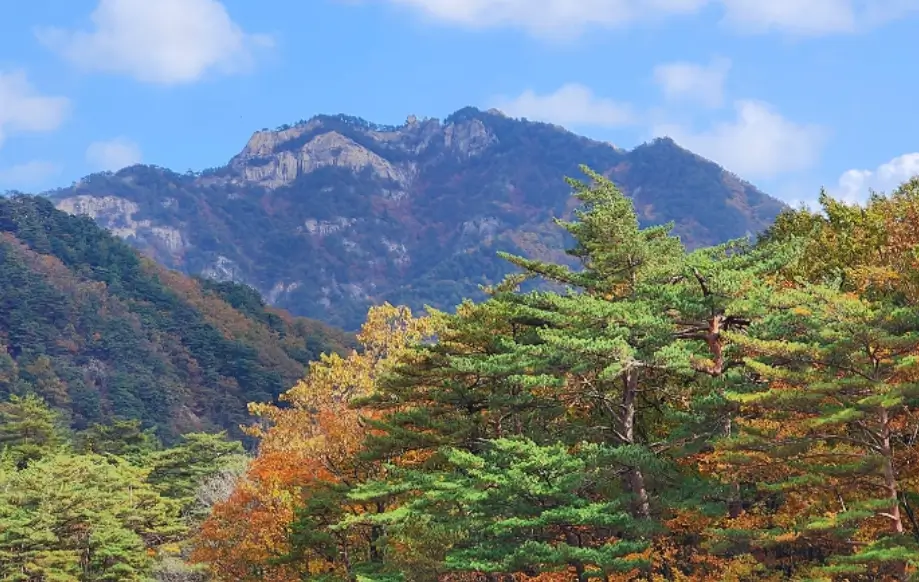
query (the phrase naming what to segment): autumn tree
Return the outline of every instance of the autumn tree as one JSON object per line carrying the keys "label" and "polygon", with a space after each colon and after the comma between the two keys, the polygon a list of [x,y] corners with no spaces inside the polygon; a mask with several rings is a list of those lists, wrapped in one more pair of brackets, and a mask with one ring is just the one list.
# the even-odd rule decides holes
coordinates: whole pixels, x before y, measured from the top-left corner
{"label": "autumn tree", "polygon": [[[254,404],[249,409],[262,420],[249,431],[259,439],[259,452],[227,501],[217,504],[198,537],[195,559],[208,564],[221,580],[297,580],[301,575],[350,570],[359,561],[374,559],[380,530],[373,527],[319,538],[295,535],[309,522],[332,523],[322,515],[329,511],[340,513],[378,510],[347,501],[339,485],[349,486],[366,477],[377,465],[359,460],[356,455],[369,429],[360,412],[348,406],[351,399],[373,393],[377,380],[415,343],[421,342],[433,333],[432,322],[426,318],[415,318],[407,308],[384,305],[372,309],[358,337],[360,348],[347,356],[325,355],[311,365],[305,378],[280,397],[285,406]],[[328,543],[334,543],[334,551],[329,550]]]}
{"label": "autumn tree", "polygon": [[782,241],[797,240],[802,244],[804,256],[784,271],[789,279],[801,278],[814,283],[831,283],[838,280],[842,290],[868,295],[874,299],[884,298],[915,305],[919,300],[919,232],[915,227],[919,218],[919,176],[900,185],[887,196],[873,193],[864,205],[849,204],[833,198],[825,192],[821,192],[819,212],[803,209],[787,211],[780,215],[766,236],[767,240]]}

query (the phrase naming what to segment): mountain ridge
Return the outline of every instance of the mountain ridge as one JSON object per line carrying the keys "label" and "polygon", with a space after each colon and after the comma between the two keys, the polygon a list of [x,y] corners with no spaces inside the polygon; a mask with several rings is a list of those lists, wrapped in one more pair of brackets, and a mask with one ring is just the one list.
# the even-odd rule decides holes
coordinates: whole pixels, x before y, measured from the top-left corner
{"label": "mountain ridge", "polygon": [[629,150],[578,135],[556,125],[511,118],[498,111],[465,107],[442,120],[409,116],[402,125],[381,125],[350,115],[319,115],[294,123],[254,132],[241,151],[224,166],[183,174],[154,166],[134,166],[115,173],[92,174],[72,186],[45,193],[62,211],[89,216],[166,266],[212,279],[242,282],[254,287],[269,303],[349,329],[358,327],[368,306],[382,301],[450,308],[512,270],[496,256],[499,250],[541,258],[564,257],[565,239],[553,225],[553,218],[569,216],[574,207],[563,177],[576,176],[581,163],[612,179],[634,200],[643,224],[671,222],[689,247],[710,244],[762,231],[785,206],[725,169],[681,147],[669,138],[659,138]]}
{"label": "mountain ridge", "polygon": [[353,344],[353,338],[317,322],[294,317],[266,305],[250,287],[191,278],[155,263],[91,221],[56,210],[46,198],[19,196],[0,199],[0,397],[35,392],[66,415],[76,430],[122,418],[140,420],[167,441],[188,431],[224,429],[240,437],[239,423],[248,423],[247,402],[273,399],[303,375],[307,364],[325,352],[346,352]]}

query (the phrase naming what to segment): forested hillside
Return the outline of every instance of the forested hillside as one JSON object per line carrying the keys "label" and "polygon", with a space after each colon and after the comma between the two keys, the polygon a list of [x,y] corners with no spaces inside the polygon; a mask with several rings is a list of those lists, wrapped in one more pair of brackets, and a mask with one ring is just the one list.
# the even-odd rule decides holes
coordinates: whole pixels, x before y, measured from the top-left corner
{"label": "forested hillside", "polygon": [[273,399],[302,376],[305,364],[324,352],[341,351],[351,344],[347,335],[317,322],[295,317],[266,306],[256,291],[241,285],[192,279],[154,263],[85,217],[74,217],[55,209],[51,202],[40,197],[0,198],[0,396],[36,394],[65,415],[69,424],[78,429],[117,419],[138,419],[168,441],[187,431],[225,429],[240,436],[238,425],[247,421],[246,402]]}
{"label": "forested hillside", "polygon": [[[583,269],[506,255],[523,272],[492,288],[486,301],[465,303],[454,313],[434,312],[419,318],[403,307],[372,308],[359,339],[363,349],[346,357],[324,357],[281,400],[251,407],[264,420],[250,432],[260,439],[259,453],[233,491],[203,522],[190,557],[222,581],[604,581],[908,580],[919,568],[919,448],[919,261],[919,178],[860,209],[821,196],[822,212],[787,211],[761,241],[737,241],[689,252],[667,226],[641,228],[631,201],[604,177],[589,172],[589,183],[572,183],[580,210],[562,226],[576,242],[570,253]],[[532,276],[560,283],[571,291],[519,291],[519,283]]]}
{"label": "forested hillside", "polygon": [[[39,198],[18,197],[2,205],[7,396],[0,409],[0,576],[22,581],[331,582],[782,581],[906,581],[919,574],[919,448],[919,177],[859,208],[821,196],[822,212],[786,211],[762,237],[689,250],[668,225],[642,226],[632,202],[610,180],[585,168],[587,182],[570,181],[577,210],[557,226],[575,242],[566,261],[552,262],[505,254],[516,273],[451,312],[434,310],[422,315],[386,303],[370,309],[354,349],[337,349],[318,357],[279,398],[257,380],[269,353],[295,362],[308,351],[295,321],[269,309],[247,288],[185,279],[145,260],[84,218],[66,216]],[[185,433],[182,424],[117,419],[116,400],[163,418],[194,407],[229,383],[236,407],[246,397],[255,420],[243,432],[258,445],[251,456],[222,434]],[[146,405],[154,385],[142,364],[158,355],[157,382],[184,353],[218,365],[191,364],[187,393],[169,386],[163,408]],[[115,381],[71,384],[64,371],[87,365],[89,356],[101,360]],[[98,394],[100,424],[87,417],[75,394]],[[255,355],[247,362],[226,346],[251,345]],[[547,280],[556,285],[523,291],[527,280]],[[204,339],[188,331],[219,329]]]}

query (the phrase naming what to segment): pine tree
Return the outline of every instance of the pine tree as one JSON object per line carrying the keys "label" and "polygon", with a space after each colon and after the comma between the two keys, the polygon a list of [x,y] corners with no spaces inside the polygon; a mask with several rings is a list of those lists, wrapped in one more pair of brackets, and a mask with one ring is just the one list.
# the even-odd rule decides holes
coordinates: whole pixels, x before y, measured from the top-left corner
{"label": "pine tree", "polygon": [[54,580],[81,582],[126,582],[147,580],[152,563],[147,549],[178,538],[185,531],[178,519],[176,504],[163,498],[145,481],[146,471],[110,457],[61,453],[42,457],[19,471],[10,462],[0,468],[0,579],[13,581]]}
{"label": "pine tree", "polygon": [[[583,443],[572,450],[561,444],[541,446],[528,439],[497,439],[489,441],[481,454],[453,448],[443,450],[446,465],[439,471],[399,470],[401,484],[422,492],[402,506],[387,513],[350,518],[351,522],[367,521],[388,524],[390,537],[399,538],[403,524],[421,520],[433,531],[452,531],[455,541],[444,557],[443,572],[476,572],[503,575],[524,574],[532,576],[548,572],[572,572],[579,582],[595,577],[606,579],[610,574],[645,569],[649,563],[639,554],[647,548],[648,523],[635,518],[629,507],[608,490],[615,479],[615,465],[608,459],[614,453],[605,447]],[[380,490],[372,484],[352,491],[351,498],[372,499]]]}
{"label": "pine tree", "polygon": [[7,402],[0,403],[0,451],[9,456],[17,467],[22,469],[29,463],[40,459],[64,447],[66,442],[62,419],[59,414],[51,410],[40,397],[31,394],[23,397],[12,395]]}
{"label": "pine tree", "polygon": [[745,333],[751,324],[768,314],[767,299],[779,279],[782,270],[799,259],[800,249],[791,241],[769,241],[756,244],[742,239],[688,253],[671,272],[669,280],[646,286],[643,291],[675,325],[673,340],[683,353],[675,353],[670,366],[682,369],[669,409],[670,415],[662,429],[667,433],[675,456],[686,455],[681,462],[700,467],[707,478],[714,478],[707,499],[726,501],[728,519],[738,518],[743,508],[743,493],[750,485],[739,482],[735,475],[708,461],[712,442],[732,436],[736,405],[725,398],[725,393],[749,382],[750,370],[745,366],[743,349],[730,337]]}
{"label": "pine tree", "polygon": [[178,501],[184,514],[193,509],[196,502],[196,492],[206,479],[216,474],[223,468],[241,462],[244,451],[240,442],[227,439],[226,432],[216,434],[204,433],[190,433],[182,436],[182,441],[177,446],[153,453],[147,462],[151,468],[148,481],[165,496]]}
{"label": "pine tree", "polygon": [[[918,531],[904,513],[903,479],[915,479],[903,470],[913,458],[912,443],[919,428],[919,360],[919,311],[872,301],[825,286],[806,286],[777,292],[772,299],[772,313],[752,327],[749,336],[733,338],[751,354],[748,364],[760,381],[727,395],[740,406],[739,433],[723,443],[724,459],[771,496],[765,502],[782,501],[787,508],[748,531],[721,532],[728,538],[749,548],[768,548],[773,554],[791,551],[812,558],[812,573],[857,579],[860,574],[902,579],[919,561]],[[793,571],[803,572],[799,561]]]}
{"label": "pine tree", "polygon": [[124,458],[140,465],[147,461],[151,454],[161,449],[159,441],[155,435],[153,429],[143,429],[140,421],[135,419],[116,419],[106,424],[95,424],[75,435],[75,449],[81,452],[102,455],[111,455]]}
{"label": "pine tree", "polygon": [[[396,368],[375,398],[362,403],[395,411],[374,426],[383,433],[368,441],[371,451],[396,459],[406,467],[405,451],[429,451],[418,471],[437,471],[446,464],[445,450],[460,450],[474,455],[482,453],[499,437],[524,436],[543,446],[586,441],[604,445],[611,475],[618,476],[605,491],[607,503],[623,504],[649,528],[667,515],[671,506],[698,503],[702,488],[696,475],[675,465],[667,452],[677,450],[670,436],[687,420],[674,413],[674,400],[680,400],[684,417],[692,394],[690,379],[701,370],[718,375],[696,357],[699,343],[709,350],[722,348],[718,329],[713,340],[691,335],[711,331],[711,320],[730,329],[734,306],[714,295],[723,289],[734,288],[738,297],[746,297],[737,287],[743,271],[752,271],[757,260],[744,258],[737,245],[688,260],[678,239],[667,235],[668,227],[641,228],[629,200],[610,182],[585,169],[594,183],[571,182],[583,206],[573,222],[561,223],[576,239],[571,254],[581,261],[582,269],[506,256],[525,271],[490,291],[492,298],[480,305],[465,303],[444,325],[436,343],[419,348],[419,357]],[[392,508],[411,504],[417,491],[396,471],[383,481],[367,484],[366,490]],[[516,286],[525,279],[536,277],[569,287],[570,291],[518,293]],[[717,288],[712,292],[698,272],[706,268]],[[694,327],[687,331],[680,314],[692,319]],[[688,274],[695,288],[683,283]]]}
{"label": "pine tree", "polygon": [[[373,430],[365,443],[364,458],[382,460],[403,457],[403,461],[412,462],[428,458],[432,452],[443,446],[454,446],[476,451],[486,439],[523,434],[531,427],[544,427],[564,415],[564,408],[548,394],[542,396],[529,390],[519,377],[516,347],[529,333],[527,325],[513,320],[513,306],[503,302],[492,301],[476,304],[467,301],[458,307],[455,315],[434,311],[430,314],[436,333],[436,342],[418,343],[394,362],[392,369],[382,376],[374,393],[352,401],[353,406],[379,415],[367,423]],[[537,428],[530,436],[537,438],[543,431]]]}
{"label": "pine tree", "polygon": [[540,292],[500,295],[501,299],[518,306],[521,313],[542,324],[537,326],[537,340],[518,348],[519,360],[533,364],[522,373],[534,376],[530,382],[541,382],[541,376],[551,375],[568,386],[570,405],[590,408],[592,427],[607,425],[601,440],[619,447],[622,464],[628,468],[628,485],[633,496],[636,515],[649,519],[653,512],[647,472],[657,459],[648,424],[638,411],[643,404],[664,402],[665,375],[678,371],[682,358],[673,342],[674,324],[658,307],[646,289],[666,282],[680,265],[684,252],[679,240],[669,234],[670,225],[641,228],[632,204],[610,181],[586,168],[581,169],[592,179],[592,184],[569,180],[582,207],[575,212],[575,221],[558,223],[575,238],[575,247],[568,252],[583,264],[579,272],[565,266],[506,256],[528,275],[570,286],[567,293]]}

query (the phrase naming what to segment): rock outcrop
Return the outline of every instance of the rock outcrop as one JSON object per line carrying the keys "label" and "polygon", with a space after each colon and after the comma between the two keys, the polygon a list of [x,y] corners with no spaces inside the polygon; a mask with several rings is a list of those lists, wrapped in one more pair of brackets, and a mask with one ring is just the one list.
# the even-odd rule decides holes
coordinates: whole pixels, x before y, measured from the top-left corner
{"label": "rock outcrop", "polygon": [[502,113],[465,108],[442,120],[410,117],[400,126],[383,126],[350,116],[320,116],[288,126],[255,132],[244,147],[226,166],[194,174],[179,174],[151,166],[137,166],[112,174],[93,174],[71,188],[49,193],[61,210],[87,215],[167,266],[221,281],[246,282],[269,301],[294,312],[353,329],[361,323],[368,305],[382,300],[447,309],[508,273],[510,267],[497,257],[498,250],[562,260],[567,240],[552,218],[569,216],[575,205],[563,177],[579,177],[578,164],[585,164],[610,177],[633,198],[644,223],[672,222],[688,246],[715,243],[763,230],[783,205],[729,172],[663,138],[629,150],[578,136],[557,126],[512,119]]}

